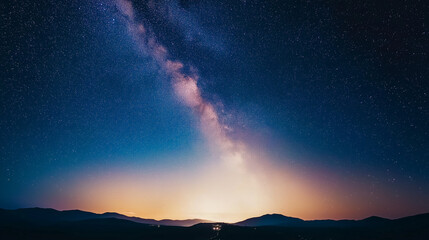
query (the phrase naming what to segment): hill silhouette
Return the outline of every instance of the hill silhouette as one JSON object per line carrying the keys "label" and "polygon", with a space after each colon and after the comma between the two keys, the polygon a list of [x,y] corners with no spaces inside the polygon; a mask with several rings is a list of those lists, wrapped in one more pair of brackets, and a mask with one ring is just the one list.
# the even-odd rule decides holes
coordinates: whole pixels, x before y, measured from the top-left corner
{"label": "hill silhouette", "polygon": [[258,217],[250,218],[240,222],[235,223],[235,225],[244,226],[301,226],[304,222],[304,220],[297,218],[289,217],[279,214],[268,214]]}
{"label": "hill silhouette", "polygon": [[64,221],[74,221],[90,219],[94,219],[113,218],[127,220],[139,223],[155,225],[187,226],[191,226],[200,223],[206,223],[211,221],[200,219],[172,220],[170,219],[157,220],[153,219],[147,219],[136,217],[131,217],[121,214],[113,212],[108,212],[100,214],[78,210],[68,210],[60,211],[48,208],[25,208],[21,209],[11,210],[0,209],[0,222],[4,219],[8,219],[7,222],[11,222],[16,221],[29,223],[48,224]]}
{"label": "hill silhouette", "polygon": [[271,226],[301,227],[351,227],[376,226],[378,227],[387,225],[395,222],[392,220],[375,216],[370,217],[360,220],[312,220],[306,221],[298,218],[290,217],[279,214],[268,214],[258,217],[250,218],[240,222],[235,223],[235,225],[252,227]]}
{"label": "hill silhouette", "polygon": [[177,226],[184,223],[188,224],[196,220],[158,220],[130,217],[116,213],[109,213],[99,214],[77,210],[59,211],[53,209],[31,208],[12,210],[0,209],[0,239],[117,239],[125,240],[130,239],[149,239],[153,240],[174,239],[213,239],[233,240],[248,239],[268,239],[272,240],[281,239],[308,239],[333,240],[348,239],[355,240],[366,239],[397,240],[401,239],[418,240],[424,240],[429,239],[429,214],[423,214],[392,220],[373,216],[362,220],[321,220],[305,221],[301,219],[289,217],[278,214],[269,214],[245,220],[234,224],[218,223],[198,223],[189,227]]}

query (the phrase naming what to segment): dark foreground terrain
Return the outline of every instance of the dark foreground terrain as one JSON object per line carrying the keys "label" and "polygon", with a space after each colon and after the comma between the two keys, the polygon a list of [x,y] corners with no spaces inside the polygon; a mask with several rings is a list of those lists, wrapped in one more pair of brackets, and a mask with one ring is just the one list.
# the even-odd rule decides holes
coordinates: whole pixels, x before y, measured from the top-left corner
{"label": "dark foreground terrain", "polygon": [[[0,239],[119,239],[123,240],[130,239],[184,239],[189,240],[196,239],[222,239],[226,240],[253,239],[267,240],[272,239],[327,239],[343,239],[358,240],[385,239],[410,239],[429,240],[429,214],[424,214],[393,220],[376,217],[369,218],[357,221],[349,220],[336,221],[328,220],[306,221],[281,215],[266,215],[256,218],[252,218],[235,224],[213,223],[199,223],[189,227],[171,226],[172,222],[165,222],[167,225],[142,223],[140,218],[133,219],[116,213],[98,214],[79,211],[58,211],[51,209],[37,209],[0,210]],[[180,220],[177,224],[181,224]]]}

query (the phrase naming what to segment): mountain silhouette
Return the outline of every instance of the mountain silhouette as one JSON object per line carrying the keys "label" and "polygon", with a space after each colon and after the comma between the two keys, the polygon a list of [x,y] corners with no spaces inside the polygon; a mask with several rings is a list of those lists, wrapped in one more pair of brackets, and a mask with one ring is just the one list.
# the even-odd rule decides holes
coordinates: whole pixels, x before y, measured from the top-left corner
{"label": "mountain silhouette", "polygon": [[[344,239],[353,240],[367,239],[372,240],[429,240],[429,214],[423,214],[392,220],[374,216],[360,220],[317,220],[307,221],[297,218],[289,217],[279,214],[269,214],[245,220],[234,224],[218,223],[201,223],[199,219],[181,220],[158,220],[133,217],[111,212],[99,214],[77,210],[59,211],[53,209],[33,208],[11,210],[0,209],[0,239],[29,239],[33,240],[68,239],[119,239],[123,240],[134,239],[144,240],[187,239],[208,239],[239,240],[243,239],[264,240],[268,239],[273,240],[287,239],[298,240],[306,239],[323,240],[340,240]],[[200,223],[189,226],[196,221]],[[181,225],[189,225],[185,227]]]}
{"label": "mountain silhouette", "polygon": [[111,218],[127,220],[134,222],[153,225],[185,226],[191,226],[200,223],[207,223],[211,221],[200,219],[172,220],[170,219],[157,220],[153,219],[147,219],[136,217],[131,217],[113,212],[108,212],[100,214],[78,210],[68,210],[60,211],[48,208],[25,208],[21,209],[11,210],[0,209],[0,222],[7,218],[7,222],[22,222],[26,223],[49,224],[64,221],[75,221],[91,219],[96,219]]}
{"label": "mountain silhouette", "polygon": [[235,225],[242,226],[301,226],[304,222],[304,220],[297,218],[289,217],[279,214],[268,214],[258,217],[250,218],[240,222],[235,223]]}
{"label": "mountain silhouette", "polygon": [[267,214],[259,217],[255,217],[251,218],[235,223],[235,225],[241,226],[254,227],[269,226],[304,227],[364,227],[368,226],[375,227],[380,227],[389,225],[400,224],[408,224],[411,222],[415,222],[416,224],[422,222],[429,222],[429,213],[427,214],[422,214],[404,218],[393,220],[376,216],[373,216],[360,220],[303,220],[298,218],[290,217],[279,214]]}

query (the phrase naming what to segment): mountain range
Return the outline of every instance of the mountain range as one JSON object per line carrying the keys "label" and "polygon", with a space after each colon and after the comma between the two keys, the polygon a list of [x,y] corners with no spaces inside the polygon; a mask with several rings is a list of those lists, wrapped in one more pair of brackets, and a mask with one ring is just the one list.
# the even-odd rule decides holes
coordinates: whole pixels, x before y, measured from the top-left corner
{"label": "mountain range", "polygon": [[289,217],[279,214],[269,214],[258,217],[250,218],[233,224],[211,222],[207,220],[198,219],[178,220],[158,220],[133,217],[111,212],[99,214],[77,210],[58,211],[53,209],[33,208],[11,210],[0,209],[0,239],[120,239],[193,239],[221,239],[225,240],[254,239],[297,239],[301,240],[305,239],[336,240],[344,239],[357,240],[363,239],[370,240],[388,239],[393,240],[405,239],[410,240],[429,240],[429,213],[406,217],[393,220],[374,216],[360,220],[315,220],[307,221],[297,218]]}
{"label": "mountain range", "polygon": [[76,221],[92,219],[98,219],[113,218],[131,221],[134,222],[152,225],[179,226],[188,227],[200,223],[207,223],[212,221],[200,219],[173,220],[169,219],[158,220],[141,218],[137,217],[132,217],[113,212],[108,212],[100,214],[78,210],[70,210],[60,211],[49,208],[23,208],[21,209],[12,210],[0,209],[0,222],[5,220],[8,222],[21,222],[50,224],[65,221]]}
{"label": "mountain range", "polygon": [[[366,226],[382,226],[387,225],[396,221],[385,218],[374,216],[370,217],[360,220],[308,220],[306,221],[298,218],[290,217],[279,214],[268,214],[258,217],[250,218],[240,222],[235,223],[235,225],[252,227],[259,226],[274,226],[297,227],[343,227]],[[429,219],[429,214],[421,216],[425,216]]]}

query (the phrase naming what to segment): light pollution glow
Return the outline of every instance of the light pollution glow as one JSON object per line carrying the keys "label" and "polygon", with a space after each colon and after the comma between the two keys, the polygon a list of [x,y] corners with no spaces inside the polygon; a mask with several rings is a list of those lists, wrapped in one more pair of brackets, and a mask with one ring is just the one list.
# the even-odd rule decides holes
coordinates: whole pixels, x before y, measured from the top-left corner
{"label": "light pollution glow", "polygon": [[[363,203],[366,185],[358,182],[353,183],[341,176],[321,176],[317,174],[331,174],[327,171],[305,170],[279,163],[264,150],[239,139],[234,139],[229,136],[231,128],[220,121],[220,117],[214,106],[203,98],[197,83],[199,77],[196,70],[179,61],[170,59],[167,49],[159,43],[149,28],[138,21],[131,2],[124,0],[118,0],[115,5],[123,16],[130,35],[135,41],[140,51],[153,59],[158,65],[163,73],[169,76],[175,93],[180,102],[190,108],[199,122],[199,128],[205,137],[210,149],[206,155],[206,159],[201,160],[201,165],[184,169],[154,169],[148,170],[115,168],[106,173],[72,179],[68,195],[57,195],[49,205],[60,209],[75,208],[97,212],[115,211],[126,214],[131,212],[136,216],[155,219],[170,218],[176,219],[197,218],[229,222],[239,221],[246,218],[274,212],[307,219],[322,218],[357,218],[364,217],[368,214],[377,214],[386,215],[391,210],[390,206],[382,206],[382,199],[377,203]],[[359,197],[349,197],[350,187]],[[390,194],[380,191],[375,193],[386,196]],[[189,69],[190,74],[185,73],[185,69]]]}

